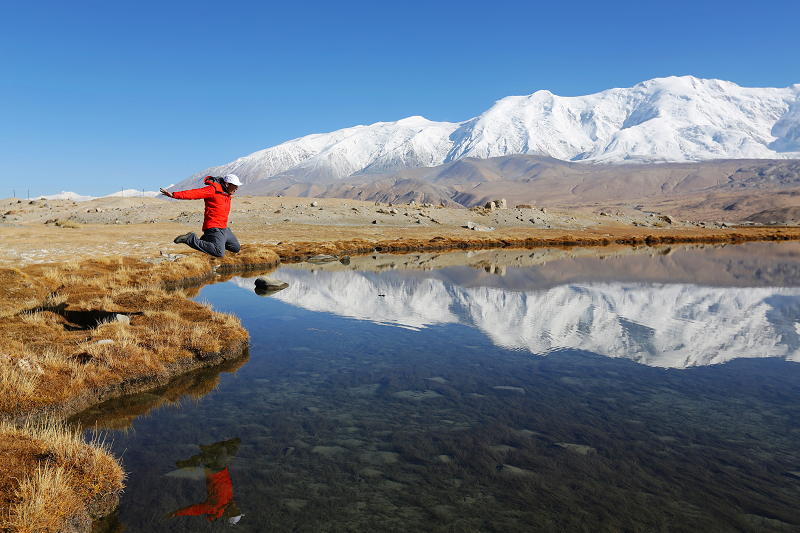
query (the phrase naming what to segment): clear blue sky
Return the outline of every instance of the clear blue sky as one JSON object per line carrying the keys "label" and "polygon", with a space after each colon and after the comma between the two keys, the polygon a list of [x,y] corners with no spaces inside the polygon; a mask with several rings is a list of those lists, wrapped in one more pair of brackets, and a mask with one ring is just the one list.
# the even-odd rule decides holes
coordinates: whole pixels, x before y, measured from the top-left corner
{"label": "clear blue sky", "polygon": [[156,190],[205,169],[300,136],[417,115],[433,120],[458,122],[475,117],[501,98],[546,89],[563,96],[577,96],[635,84],[658,76],[685,75],[728,80],[747,87],[784,87],[800,82],[800,1],[682,0],[666,2],[618,1],[416,1],[389,2],[283,1],[49,1],[27,0],[0,4],[0,140],[1,198],[30,189],[32,197],[66,190],[97,196],[128,188]]}

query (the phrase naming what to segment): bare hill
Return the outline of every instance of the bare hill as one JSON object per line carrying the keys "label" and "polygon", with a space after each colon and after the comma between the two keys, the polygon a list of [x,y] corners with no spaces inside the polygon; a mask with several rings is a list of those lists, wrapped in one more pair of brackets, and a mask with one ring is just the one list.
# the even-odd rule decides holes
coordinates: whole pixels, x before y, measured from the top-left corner
{"label": "bare hill", "polygon": [[[782,223],[796,225],[800,222],[800,205],[794,205],[792,206],[769,209],[753,214],[748,217],[750,221],[763,224],[778,223]],[[800,197],[800,192],[796,192],[795,196]],[[800,198],[797,198],[798,203],[800,203]]]}
{"label": "bare hill", "polygon": [[437,166],[402,170],[392,175],[357,174],[347,179],[307,182],[292,176],[282,175],[242,186],[242,193],[254,195],[356,199],[370,201],[405,203],[411,201],[466,208],[503,198],[511,205],[528,204],[536,206],[567,207],[589,210],[649,210],[669,213],[682,218],[697,220],[715,219],[736,222],[750,220],[767,223],[793,219],[780,212],[768,213],[753,219],[754,214],[777,208],[789,208],[797,203],[795,191],[800,191],[800,160],[729,160],[688,163],[609,165],[567,162],[544,156],[515,155],[485,159],[467,158]]}

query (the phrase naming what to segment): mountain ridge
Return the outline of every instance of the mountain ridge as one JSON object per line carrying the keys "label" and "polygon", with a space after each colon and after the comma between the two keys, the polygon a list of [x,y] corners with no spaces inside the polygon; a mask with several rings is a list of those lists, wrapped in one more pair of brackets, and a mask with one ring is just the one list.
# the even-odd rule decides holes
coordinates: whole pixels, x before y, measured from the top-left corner
{"label": "mountain ridge", "polygon": [[[452,190],[437,192],[444,201],[469,189],[464,183],[516,181],[530,176],[510,178],[505,172],[488,171],[488,165],[457,165],[461,162],[516,156],[549,158],[558,162],[542,162],[561,169],[577,164],[581,169],[602,172],[613,166],[699,163],[707,161],[800,159],[800,83],[786,88],[747,88],[722,80],[706,80],[685,76],[651,79],[629,88],[608,90],[588,96],[560,97],[548,91],[503,98],[482,114],[467,121],[455,123],[432,121],[419,116],[302,137],[244,156],[228,164],[212,167],[177,184],[175,189],[197,187],[205,175],[237,174],[243,181],[242,193],[295,195],[290,188],[309,196],[359,187],[384,179],[415,179]],[[441,165],[449,165],[448,176],[439,173]],[[424,176],[438,174],[439,182]]]}

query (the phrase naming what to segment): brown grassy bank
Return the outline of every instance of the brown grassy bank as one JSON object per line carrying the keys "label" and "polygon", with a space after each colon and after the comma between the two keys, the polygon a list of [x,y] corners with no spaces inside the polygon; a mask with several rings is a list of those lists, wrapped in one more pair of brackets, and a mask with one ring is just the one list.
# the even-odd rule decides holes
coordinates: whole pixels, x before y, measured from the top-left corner
{"label": "brown grassy bank", "polygon": [[104,443],[99,441],[85,442],[80,431],[69,429],[63,424],[47,419],[37,423],[29,422],[21,426],[5,423],[0,424],[0,524],[4,531],[26,532],[90,531],[92,520],[107,515],[117,507],[125,476],[123,471]]}
{"label": "brown grassy bank", "polygon": [[190,280],[199,281],[217,271],[261,267],[277,264],[277,256],[270,250],[245,249],[236,256],[219,262],[198,254],[154,265],[139,260],[119,257],[67,262],[59,265],[31,265],[22,269],[0,269],[0,373],[0,417],[16,422],[23,417],[46,415],[64,417],[112,397],[162,385],[174,375],[241,356],[250,337],[235,317],[215,312],[206,306],[189,300],[181,290],[166,290],[169,286]]}
{"label": "brown grassy bank", "polygon": [[800,240],[800,227],[754,226],[723,229],[719,228],[644,229],[632,228],[611,233],[601,233],[594,231],[568,232],[560,231],[537,231],[533,236],[531,231],[506,231],[501,234],[479,233],[468,236],[454,235],[436,235],[424,238],[408,237],[398,237],[391,239],[374,239],[356,238],[348,240],[279,242],[273,248],[283,262],[302,261],[318,254],[338,255],[383,252],[443,251],[461,249],[563,247],[579,246],[584,247],[618,245],[652,245],[702,243],[708,244],[768,241]]}

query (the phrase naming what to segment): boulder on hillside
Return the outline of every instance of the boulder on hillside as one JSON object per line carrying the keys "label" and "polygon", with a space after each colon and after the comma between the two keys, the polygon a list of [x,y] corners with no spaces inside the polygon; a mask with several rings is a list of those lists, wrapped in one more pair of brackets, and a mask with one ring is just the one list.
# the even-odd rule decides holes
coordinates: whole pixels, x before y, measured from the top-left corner
{"label": "boulder on hillside", "polygon": [[492,231],[496,228],[478,224],[476,224],[470,221],[468,221],[465,227],[471,230],[476,231],[485,232]]}

